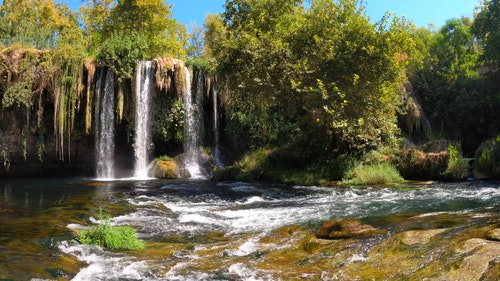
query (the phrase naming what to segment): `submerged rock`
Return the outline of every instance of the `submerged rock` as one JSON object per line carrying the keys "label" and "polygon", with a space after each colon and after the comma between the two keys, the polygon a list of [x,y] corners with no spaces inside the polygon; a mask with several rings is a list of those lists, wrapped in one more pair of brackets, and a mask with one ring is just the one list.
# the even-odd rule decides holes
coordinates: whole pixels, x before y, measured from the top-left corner
{"label": "submerged rock", "polygon": [[431,238],[447,230],[445,229],[432,229],[430,230],[421,230],[407,231],[402,233],[401,236],[401,242],[405,245],[410,245],[421,244],[421,245],[429,243]]}
{"label": "submerged rock", "polygon": [[339,239],[360,238],[364,238],[383,233],[383,231],[378,230],[372,226],[367,224],[364,224],[359,221],[355,219],[345,218],[347,219],[334,219],[323,223],[323,225],[317,230],[316,235],[318,238],[325,239]]}

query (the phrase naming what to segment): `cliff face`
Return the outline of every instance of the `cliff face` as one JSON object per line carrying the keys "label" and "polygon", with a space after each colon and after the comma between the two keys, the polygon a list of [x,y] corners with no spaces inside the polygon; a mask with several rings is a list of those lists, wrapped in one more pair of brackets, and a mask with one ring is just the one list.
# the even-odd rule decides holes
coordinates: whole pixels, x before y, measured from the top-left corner
{"label": "cliff face", "polygon": [[[106,67],[88,58],[61,57],[51,52],[17,48],[8,48],[0,51],[0,177],[12,177],[95,176],[96,164],[95,140],[98,118],[96,111],[101,69]],[[171,58],[155,58],[152,62],[155,83],[152,90],[153,100],[152,106],[153,124],[152,157],[168,154],[174,156],[182,152],[184,113],[182,101],[186,93],[186,79],[184,62]],[[115,176],[126,176],[133,166],[134,121],[134,106],[136,102],[133,94],[134,80],[122,77],[114,79],[114,89],[111,93],[116,101],[113,110],[115,116],[113,124],[115,132]]]}
{"label": "cliff face", "polygon": [[39,128],[36,124],[28,125],[22,110],[15,108],[13,109],[3,110],[1,114],[0,131],[0,177],[43,177],[48,176],[52,177],[57,176],[92,176],[95,169],[94,159],[93,136],[87,135],[81,130],[73,130],[71,139],[64,144],[69,147],[63,149],[62,155],[57,150],[56,139],[51,122],[51,117],[44,121]]}

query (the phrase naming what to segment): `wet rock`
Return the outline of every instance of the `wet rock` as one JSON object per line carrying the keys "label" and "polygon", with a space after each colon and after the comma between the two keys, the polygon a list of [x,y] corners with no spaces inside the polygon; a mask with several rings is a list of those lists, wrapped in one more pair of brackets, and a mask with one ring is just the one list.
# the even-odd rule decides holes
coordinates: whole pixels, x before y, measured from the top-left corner
{"label": "wet rock", "polygon": [[474,238],[466,241],[460,252],[466,257],[461,262],[447,274],[448,280],[485,280],[481,277],[490,275],[491,271],[497,269],[500,262],[500,243],[495,241],[490,241],[482,239]]}
{"label": "wet rock", "polygon": [[407,231],[401,234],[401,242],[405,245],[412,245],[419,244],[423,245],[429,243],[430,239],[439,234],[447,230],[445,229],[432,229],[430,230],[423,230]]}
{"label": "wet rock", "polygon": [[378,230],[372,226],[367,224],[364,224],[357,220],[348,218],[346,219],[334,219],[323,223],[323,225],[318,229],[316,233],[316,237],[323,239],[339,239],[360,238],[364,238],[383,233],[383,231]]}
{"label": "wet rock", "polygon": [[177,165],[175,160],[173,159],[169,159],[167,160],[156,160],[155,163],[154,173],[155,177],[160,178],[174,179],[177,178]]}
{"label": "wet rock", "polygon": [[500,241],[500,229],[498,228],[496,229],[490,230],[487,234],[487,239],[495,241]]}

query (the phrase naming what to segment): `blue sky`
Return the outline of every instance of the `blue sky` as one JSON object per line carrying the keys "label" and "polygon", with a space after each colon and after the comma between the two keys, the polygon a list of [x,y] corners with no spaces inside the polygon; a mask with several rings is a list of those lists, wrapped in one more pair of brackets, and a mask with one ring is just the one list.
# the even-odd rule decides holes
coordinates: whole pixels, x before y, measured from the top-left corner
{"label": "blue sky", "polygon": [[[447,20],[453,18],[459,18],[464,15],[472,18],[475,6],[479,5],[479,0],[364,0],[367,7],[366,13],[372,21],[376,21],[380,19],[386,11],[394,12],[399,16],[403,16],[412,21],[418,26],[427,26],[427,24],[432,23],[438,28],[444,25]],[[203,24],[206,13],[218,13],[223,11],[223,5],[226,0],[166,0],[168,4],[173,6],[173,16],[181,23],[186,25],[190,31],[190,24],[194,23],[200,28]],[[75,9],[85,1],[79,0],[55,0],[59,2],[65,2],[69,4],[71,8]]]}

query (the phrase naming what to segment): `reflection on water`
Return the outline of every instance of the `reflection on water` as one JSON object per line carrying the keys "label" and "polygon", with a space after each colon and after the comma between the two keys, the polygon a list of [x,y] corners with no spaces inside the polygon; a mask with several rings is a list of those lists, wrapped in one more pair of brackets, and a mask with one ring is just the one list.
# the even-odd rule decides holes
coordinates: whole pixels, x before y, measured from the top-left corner
{"label": "reflection on water", "polygon": [[[32,278],[73,280],[158,280],[206,280],[232,277],[263,280],[273,279],[273,275],[262,266],[250,268],[247,263],[266,253],[289,247],[293,240],[289,238],[279,243],[268,238],[278,229],[298,225],[314,231],[323,220],[354,217],[377,226],[389,227],[397,220],[389,218],[434,212],[459,212],[463,213],[482,212],[498,213],[500,206],[500,187],[494,183],[476,183],[440,184],[391,188],[373,187],[327,188],[240,183],[236,182],[218,183],[204,180],[178,181],[155,180],[145,181],[120,181],[100,182],[83,179],[55,179],[51,180],[0,180],[0,279],[15,280],[28,280]],[[81,246],[74,239],[74,230],[92,224],[101,207],[110,215],[112,224],[133,226],[147,243],[146,250],[142,252],[112,252],[93,246]]]}

